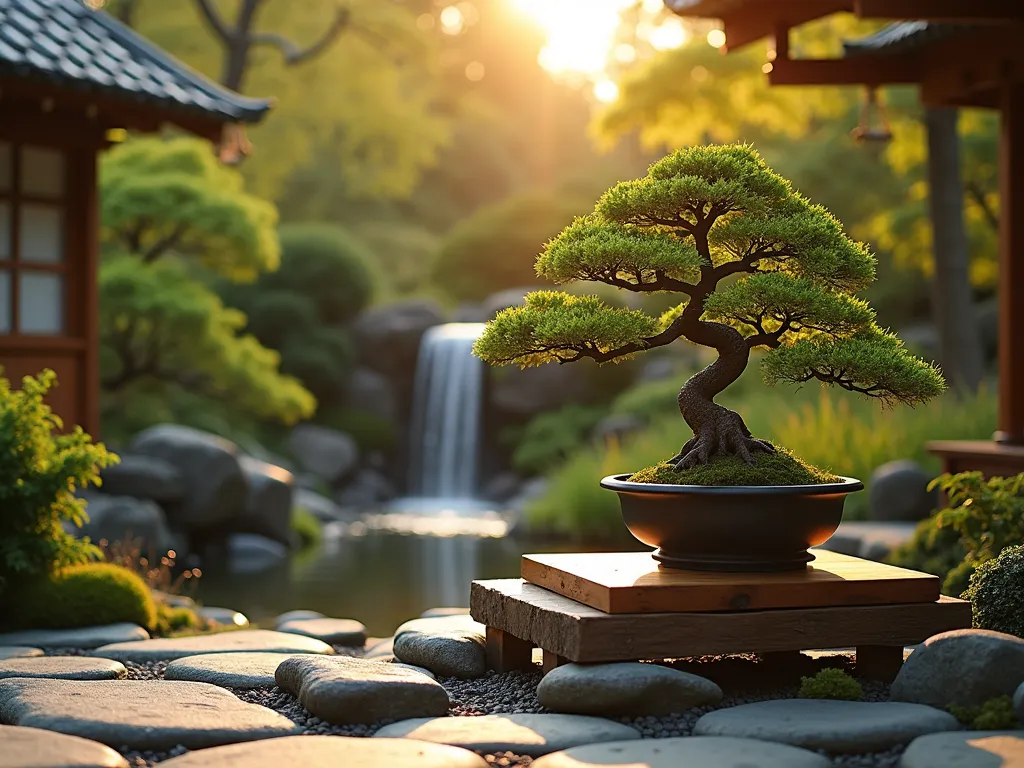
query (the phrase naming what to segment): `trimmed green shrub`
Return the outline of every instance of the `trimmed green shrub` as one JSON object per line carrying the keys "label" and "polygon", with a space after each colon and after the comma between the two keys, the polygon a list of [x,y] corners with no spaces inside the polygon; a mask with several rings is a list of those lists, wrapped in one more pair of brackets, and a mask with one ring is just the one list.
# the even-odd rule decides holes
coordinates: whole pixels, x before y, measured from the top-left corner
{"label": "trimmed green shrub", "polygon": [[972,603],[973,625],[978,628],[1002,632],[1024,638],[1024,544],[1004,548],[997,558],[981,563],[971,575],[968,588],[962,595]]}
{"label": "trimmed green shrub", "polygon": [[141,578],[127,569],[110,563],[87,563],[68,567],[19,587],[17,594],[12,596],[5,609],[13,626],[24,628],[71,628],[125,622],[134,623],[152,630],[157,626],[157,608],[150,590]]}
{"label": "trimmed green shrub", "polygon": [[1019,722],[1013,709],[1012,697],[1008,695],[1003,695],[989,700],[979,706],[967,707],[953,705],[947,708],[964,726],[971,730],[1015,730],[1019,728]]}
{"label": "trimmed green shrub", "polygon": [[316,421],[325,426],[344,432],[354,439],[362,452],[381,451],[390,451],[397,441],[395,426],[391,421],[374,413],[350,409],[333,408],[323,410],[317,414]]}
{"label": "trimmed green shrub", "polygon": [[1024,541],[1024,473],[1010,478],[993,477],[986,480],[980,472],[966,472],[955,475],[944,475],[934,480],[930,487],[942,490],[948,501],[948,506],[920,524],[912,540],[894,552],[890,559],[893,564],[923,568],[943,579],[942,593],[958,596],[967,588],[971,575],[978,566],[999,556],[1005,547]]}
{"label": "trimmed green shrub", "polygon": [[570,404],[556,411],[542,413],[534,417],[523,427],[506,430],[502,435],[503,442],[515,444],[515,448],[512,457],[512,464],[518,470],[526,474],[539,474],[558,466],[575,450],[585,443],[590,434],[606,413],[606,408]]}
{"label": "trimmed green shrub", "polygon": [[809,465],[784,448],[775,445],[775,453],[755,453],[753,464],[748,464],[737,456],[713,457],[710,462],[690,469],[680,470],[665,462],[646,468],[635,473],[628,479],[632,482],[714,486],[801,485],[806,485],[841,482],[839,477]]}
{"label": "trimmed green shrub", "polygon": [[291,521],[291,530],[297,534],[303,549],[311,547],[319,543],[322,539],[322,527],[320,521],[306,509],[300,507],[293,510]]}
{"label": "trimmed green shrub", "polygon": [[55,374],[48,369],[35,377],[24,377],[21,390],[13,390],[8,379],[0,377],[0,594],[62,567],[98,558],[100,552],[85,539],[78,540],[65,531],[62,524],[68,522],[80,527],[87,519],[82,500],[75,498],[74,491],[99,482],[99,470],[118,461],[117,457],[106,450],[103,444],[93,444],[89,435],[76,426],[70,433],[60,434],[61,421],[44,402],[44,396],[57,382]]}
{"label": "trimmed green shrub", "polygon": [[799,698],[848,700],[859,700],[863,698],[863,689],[859,682],[844,671],[836,668],[826,668],[811,677],[801,677],[801,684],[798,694]]}

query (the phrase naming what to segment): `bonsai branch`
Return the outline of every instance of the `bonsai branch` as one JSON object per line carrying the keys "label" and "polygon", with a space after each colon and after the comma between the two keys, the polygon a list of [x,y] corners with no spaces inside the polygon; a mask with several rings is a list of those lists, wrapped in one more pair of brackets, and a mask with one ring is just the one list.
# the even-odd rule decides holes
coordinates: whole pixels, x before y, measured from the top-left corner
{"label": "bonsai branch", "polygon": [[350,9],[340,6],[336,11],[333,21],[318,41],[302,50],[292,42],[283,36],[275,33],[252,33],[249,38],[251,45],[268,45],[278,48],[284,57],[287,64],[294,65],[315,57],[330,47],[345,29],[349,26],[351,19]]}

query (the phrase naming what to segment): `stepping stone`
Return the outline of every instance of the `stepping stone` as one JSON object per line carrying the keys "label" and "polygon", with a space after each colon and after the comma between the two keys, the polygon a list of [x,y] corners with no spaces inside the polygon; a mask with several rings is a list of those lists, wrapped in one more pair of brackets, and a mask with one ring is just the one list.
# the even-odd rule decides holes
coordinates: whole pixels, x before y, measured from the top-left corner
{"label": "stepping stone", "polygon": [[219,653],[191,656],[171,661],[165,669],[164,678],[168,680],[177,680],[207,683],[224,687],[248,689],[276,686],[275,675],[278,666],[284,661],[295,656],[295,654],[248,652],[238,653]]}
{"label": "stepping stone", "polygon": [[390,662],[395,666],[411,670],[427,676],[432,680],[436,680],[436,675],[429,670],[424,668],[413,665],[401,663],[402,662]]}
{"label": "stepping stone", "polygon": [[43,650],[38,648],[23,646],[0,646],[0,660],[5,659],[13,658],[36,657],[44,655]]}
{"label": "stepping stone", "polygon": [[542,679],[537,689],[537,696],[543,707],[556,712],[613,716],[665,715],[683,712],[692,707],[719,703],[723,695],[718,685],[700,676],[653,664],[626,662],[606,664],[567,664],[553,670]]}
{"label": "stepping stone", "polygon": [[437,634],[452,631],[463,631],[476,632],[483,638],[486,633],[486,626],[474,620],[467,614],[461,614],[441,617],[421,618],[411,620],[404,623],[397,628],[394,634],[396,638],[401,634],[413,631],[425,634]]}
{"label": "stepping stone", "polygon": [[315,638],[332,645],[337,645],[353,647],[362,647],[366,640],[366,627],[361,623],[351,619],[317,618],[309,618],[290,621],[278,624],[277,630],[281,632],[292,633]]}
{"label": "stepping stone", "polygon": [[301,732],[301,728],[285,717],[265,707],[243,702],[224,689],[201,683],[169,681],[80,681],[25,679],[0,680],[0,721],[87,738],[118,748],[125,746],[134,750],[167,750],[179,744],[191,750],[231,743],[291,735]]}
{"label": "stepping stone", "polygon": [[515,754],[535,757],[584,745],[604,742],[625,741],[642,738],[640,732],[629,726],[601,718],[561,714],[508,714],[471,717],[448,717],[411,719],[384,726],[375,733],[374,738],[400,737],[461,747],[481,753],[496,753],[510,751]]}
{"label": "stepping stone", "polygon": [[1024,682],[1017,689],[1013,698],[1013,706],[1014,712],[1019,721],[1024,725]]}
{"label": "stepping stone", "polygon": [[483,636],[472,630],[451,630],[443,632],[426,634],[418,631],[406,631],[396,636],[393,647],[394,658],[405,663],[426,668],[440,676],[473,679],[483,677],[486,673],[486,644]]}
{"label": "stepping stone", "polygon": [[240,630],[236,631],[177,638],[164,638],[135,642],[117,643],[100,647],[92,651],[91,655],[137,663],[158,660],[169,660],[202,654],[238,652],[264,652],[294,654],[334,654],[332,646],[318,640],[297,635],[266,630]]}
{"label": "stepping stone", "polygon": [[113,643],[148,640],[150,635],[143,627],[129,623],[118,623],[109,625],[72,629],[58,629],[30,630],[0,634],[0,646],[28,646],[40,648],[69,648],[90,649]]}
{"label": "stepping stone", "polygon": [[227,608],[202,606],[194,609],[196,613],[200,618],[218,625],[232,626],[237,627],[249,627],[249,620],[245,615],[232,609]]}
{"label": "stepping stone", "polygon": [[0,679],[17,678],[41,678],[75,680],[107,680],[125,678],[128,672],[122,663],[113,660],[78,656],[44,656],[42,657],[29,657],[0,660]]}
{"label": "stepping stone", "polygon": [[39,729],[9,725],[0,725],[0,742],[3,746],[0,764],[7,768],[128,768],[128,763],[120,754],[107,746],[90,740]]}
{"label": "stepping stone", "polygon": [[318,718],[334,724],[374,723],[383,719],[396,720],[446,714],[450,704],[447,692],[441,685],[422,674],[396,665],[342,656],[327,658],[316,656],[298,656],[285,661],[277,668],[276,681],[281,689],[296,696],[303,707]]}
{"label": "stepping stone", "polygon": [[693,732],[695,736],[723,736],[758,739],[836,753],[862,753],[886,750],[925,734],[960,729],[960,724],[951,714],[928,706],[907,703],[796,699],[759,702],[713,711],[702,716],[697,722]]}
{"label": "stepping stone", "polygon": [[415,742],[398,739],[379,739],[333,736],[293,736],[255,743],[237,744],[196,751],[161,763],[161,767],[172,768],[279,768],[283,766],[336,766],[340,768],[381,768],[409,765],[418,768],[487,768],[488,764],[483,758],[466,750],[448,746]]}
{"label": "stepping stone", "polygon": [[389,661],[394,660],[393,648],[395,637],[380,639],[375,643],[368,646],[364,654],[363,658],[367,659]]}
{"label": "stepping stone", "polygon": [[276,627],[284,623],[296,620],[301,620],[327,618],[323,614],[316,611],[308,610],[294,610],[280,614],[274,621]]}
{"label": "stepping stone", "polygon": [[654,739],[588,745],[546,755],[533,762],[531,768],[641,768],[776,768],[830,768],[833,764],[829,758],[800,748],[751,739],[716,737],[686,737],[682,738]]}
{"label": "stepping stone", "polygon": [[1021,768],[1024,764],[1024,730],[1018,731],[966,731],[925,735],[913,740],[902,755],[899,764],[900,768]]}
{"label": "stepping stone", "polygon": [[434,618],[447,617],[457,615],[469,615],[469,609],[457,607],[437,607],[428,609],[421,614],[419,618]]}
{"label": "stepping stone", "polygon": [[891,699],[943,708],[953,705],[978,706],[993,698],[1003,695],[1013,695],[1018,686],[1024,683],[1024,639],[1011,635],[985,630],[966,629],[946,632],[930,637],[907,658],[891,686]]}

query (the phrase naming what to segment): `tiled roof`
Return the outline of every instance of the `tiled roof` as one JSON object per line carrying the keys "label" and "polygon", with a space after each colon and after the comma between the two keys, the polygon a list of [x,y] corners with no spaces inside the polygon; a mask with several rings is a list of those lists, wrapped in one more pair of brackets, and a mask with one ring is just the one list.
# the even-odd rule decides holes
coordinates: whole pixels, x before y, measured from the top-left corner
{"label": "tiled roof", "polygon": [[907,21],[890,24],[872,35],[857,40],[843,41],[844,51],[847,56],[882,53],[887,54],[900,53],[951,37],[970,28],[966,25],[954,24],[939,24],[922,21]]}
{"label": "tiled roof", "polygon": [[0,76],[47,80],[62,87],[127,99],[173,111],[196,114],[226,122],[256,122],[269,110],[270,101],[244,97],[221,86],[192,70],[105,13],[91,10],[76,0],[0,0]]}

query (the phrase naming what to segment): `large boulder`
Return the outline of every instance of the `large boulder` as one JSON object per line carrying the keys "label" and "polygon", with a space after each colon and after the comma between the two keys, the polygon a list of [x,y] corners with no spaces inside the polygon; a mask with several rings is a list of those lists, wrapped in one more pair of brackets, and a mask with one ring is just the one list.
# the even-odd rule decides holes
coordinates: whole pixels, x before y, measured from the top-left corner
{"label": "large boulder", "polygon": [[315,491],[300,487],[295,487],[293,497],[293,509],[301,508],[309,512],[322,522],[332,522],[345,519],[345,514],[339,505],[329,498],[320,494]]}
{"label": "large boulder", "polygon": [[321,426],[306,423],[298,425],[293,429],[288,439],[289,449],[304,470],[313,474],[330,484],[337,482],[353,471],[358,462],[359,456],[358,446],[350,436],[342,432]]}
{"label": "large boulder", "polygon": [[939,707],[958,706],[978,706],[993,698],[1005,695],[1012,696],[1024,680],[1024,639],[1011,635],[986,630],[966,629],[941,633],[928,639],[907,658],[891,687],[891,698],[895,701],[911,702]]}
{"label": "large boulder", "polygon": [[359,359],[372,368],[389,376],[407,376],[414,369],[421,337],[429,327],[444,323],[444,316],[440,306],[436,302],[423,299],[411,299],[374,308],[362,313],[352,325],[352,335],[358,350]]}
{"label": "large boulder", "polygon": [[396,493],[394,486],[382,473],[369,468],[361,470],[353,480],[337,493],[335,500],[343,510],[366,510],[395,497]]}
{"label": "large boulder", "polygon": [[121,454],[119,463],[109,466],[101,472],[102,492],[114,496],[125,496],[151,500],[165,504],[180,502],[185,494],[182,475],[174,465],[157,457],[126,454]]}
{"label": "large boulder", "polygon": [[350,409],[375,416],[391,424],[397,428],[400,417],[398,397],[394,387],[389,379],[378,372],[366,367],[359,367],[350,375],[346,390],[346,406]]}
{"label": "large boulder", "polygon": [[288,545],[291,540],[291,518],[293,503],[293,476],[287,470],[244,455],[240,460],[247,484],[246,511],[244,520],[240,521],[236,529],[265,536],[273,540]]}
{"label": "large boulder", "polygon": [[911,460],[899,460],[886,463],[875,469],[871,476],[868,490],[871,519],[887,522],[898,521],[918,521],[928,518],[938,505],[938,490],[928,491],[928,485],[933,477],[918,464]]}
{"label": "large boulder", "polygon": [[164,424],[146,429],[135,437],[130,446],[131,453],[159,458],[174,466],[181,475],[184,495],[180,503],[169,507],[170,522],[190,532],[222,527],[226,523],[243,515],[245,510],[247,485],[239,460],[239,450],[235,444],[218,436],[180,425]]}
{"label": "large boulder", "polygon": [[156,557],[156,561],[169,550],[180,550],[182,544],[169,528],[164,511],[155,501],[127,496],[113,496],[97,493],[90,493],[83,496],[87,503],[88,522],[75,532],[79,535],[89,537],[92,541],[125,542],[131,540],[139,545],[142,553]]}

